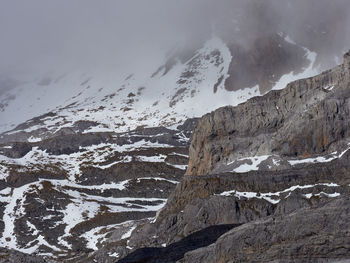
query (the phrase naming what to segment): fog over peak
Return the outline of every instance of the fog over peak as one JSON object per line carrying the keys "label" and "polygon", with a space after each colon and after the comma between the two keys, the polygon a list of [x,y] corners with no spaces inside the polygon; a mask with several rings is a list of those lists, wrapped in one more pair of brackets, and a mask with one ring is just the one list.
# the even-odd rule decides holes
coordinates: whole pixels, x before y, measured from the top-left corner
{"label": "fog over peak", "polygon": [[110,66],[124,68],[130,65],[147,66],[147,61],[156,57],[161,57],[178,44],[192,46],[200,45],[214,33],[228,42],[239,43],[244,49],[261,36],[281,32],[290,35],[295,42],[317,52],[321,63],[336,55],[340,56],[350,45],[350,18],[350,2],[346,0],[268,0],[264,1],[252,0],[182,0],[175,1],[153,0],[144,1],[138,0],[120,1],[107,0],[100,2],[91,0],[59,1],[34,0],[30,1],[18,0],[2,0],[0,11],[0,32],[1,36],[0,55],[0,72],[6,76],[6,72],[18,70],[34,71],[40,68],[56,68]]}

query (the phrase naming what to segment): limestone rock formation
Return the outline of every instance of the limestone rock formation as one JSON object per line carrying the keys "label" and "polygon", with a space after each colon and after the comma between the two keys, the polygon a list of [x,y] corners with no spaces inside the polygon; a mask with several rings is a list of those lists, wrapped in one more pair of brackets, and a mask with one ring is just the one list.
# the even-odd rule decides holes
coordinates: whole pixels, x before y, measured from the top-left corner
{"label": "limestone rock formation", "polygon": [[272,155],[276,156],[279,160],[294,158],[304,158],[330,154],[344,148],[350,135],[350,121],[348,117],[350,112],[350,88],[349,54],[344,56],[344,64],[317,76],[292,82],[283,90],[269,92],[266,96],[255,97],[235,107],[224,107],[205,115],[199,122],[194,132],[190,149],[190,159],[187,175],[199,175],[222,172],[233,169],[236,161],[255,156]]}

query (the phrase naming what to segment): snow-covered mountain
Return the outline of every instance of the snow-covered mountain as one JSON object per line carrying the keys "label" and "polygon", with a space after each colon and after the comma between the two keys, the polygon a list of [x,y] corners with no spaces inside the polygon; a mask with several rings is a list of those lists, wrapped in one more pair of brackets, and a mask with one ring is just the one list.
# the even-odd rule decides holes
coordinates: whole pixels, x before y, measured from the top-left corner
{"label": "snow-covered mountain", "polygon": [[[104,1],[102,5],[96,1],[17,1],[1,1],[0,21],[0,263],[32,263],[139,262],[143,258],[155,262],[226,262],[234,259],[214,257],[215,252],[228,256],[241,253],[221,253],[220,246],[247,252],[242,261],[257,253],[258,261],[272,261],[280,259],[281,251],[274,249],[282,240],[287,254],[296,246],[296,255],[323,257],[322,253],[335,252],[334,258],[344,255],[344,232],[335,232],[322,221],[325,213],[317,211],[324,202],[348,197],[350,181],[347,176],[350,137],[348,120],[349,52],[350,9],[349,0],[287,0],[283,1],[265,0]],[[350,201],[330,205],[328,223],[342,231],[348,229],[348,214],[332,219],[334,212],[340,214]],[[242,236],[229,236],[230,241],[213,243],[222,234],[238,224],[246,224]],[[277,215],[278,219],[259,227],[255,220]],[[327,249],[319,245],[329,243],[322,233],[339,238]],[[260,257],[271,248],[277,257]],[[312,212],[305,215],[298,213],[311,206]],[[301,226],[302,231],[295,235],[295,226]],[[303,238],[316,240],[316,247]],[[295,223],[300,214],[305,223]],[[254,224],[252,234],[248,232],[250,222]],[[282,233],[282,239],[272,237],[276,234]],[[253,242],[251,248],[242,239]],[[291,221],[284,220],[295,212]]]}
{"label": "snow-covered mountain", "polygon": [[[0,147],[0,213],[2,217],[0,246],[50,258],[69,259],[97,249],[111,240],[126,239],[134,228],[141,222],[153,220],[157,210],[164,206],[167,198],[185,172],[191,133],[198,117],[221,106],[239,104],[254,96],[260,96],[268,89],[282,89],[290,81],[315,74],[318,70],[313,68],[316,54],[296,44],[288,37],[282,34],[275,34],[273,44],[272,60],[279,60],[292,54],[291,50],[297,49],[303,63],[283,69],[271,66],[267,74],[246,86],[238,87],[232,86],[232,77],[237,75],[237,66],[244,61],[242,54],[233,46],[216,37],[205,42],[203,46],[184,57],[175,51],[163,61],[155,61],[135,72],[122,72],[113,68],[96,69],[86,72],[79,70],[67,72],[53,72],[30,78],[21,76],[16,79],[16,87],[1,93],[0,116],[1,122]],[[245,66],[255,74],[262,74],[265,69],[258,58],[248,58]],[[270,59],[265,53],[261,61]],[[266,49],[255,49],[262,53]]]}
{"label": "snow-covered mountain", "polygon": [[[208,41],[199,49],[192,53],[187,60],[182,61],[174,55],[164,62],[160,61],[136,72],[121,72],[112,68],[94,71],[89,73],[78,71],[66,73],[48,73],[33,80],[25,79],[20,79],[16,88],[12,88],[0,97],[0,131],[11,131],[16,126],[32,118],[51,113],[40,119],[40,123],[28,124],[26,129],[18,129],[26,132],[41,128],[45,128],[53,133],[64,127],[71,127],[74,122],[81,120],[96,122],[98,124],[92,129],[87,129],[83,132],[100,131],[109,131],[122,132],[132,130],[139,126],[152,127],[162,126],[173,127],[182,123],[188,118],[197,117],[224,105],[236,105],[253,96],[262,95],[258,85],[236,88],[233,92],[224,87],[226,80],[230,75],[230,64],[241,63],[235,60],[236,55],[231,52],[229,47],[219,38],[215,37]],[[312,68],[316,54],[306,50],[306,54],[309,65],[306,69],[294,68],[286,74],[279,73],[273,76],[274,81],[272,87],[276,89],[282,88],[289,82],[295,79],[312,75],[318,72]],[[286,44],[298,46],[288,38],[284,37]],[[300,73],[295,75],[293,71]]]}

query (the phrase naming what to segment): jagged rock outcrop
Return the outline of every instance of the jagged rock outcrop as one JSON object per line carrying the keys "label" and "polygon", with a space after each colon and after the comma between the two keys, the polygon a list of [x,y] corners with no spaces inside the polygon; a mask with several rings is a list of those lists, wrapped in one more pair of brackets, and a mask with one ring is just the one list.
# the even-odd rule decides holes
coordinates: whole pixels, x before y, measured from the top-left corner
{"label": "jagged rock outcrop", "polygon": [[119,261],[119,263],[146,262],[152,263],[167,262],[173,262],[179,259],[183,258],[184,254],[188,251],[194,250],[198,248],[207,246],[213,243],[220,236],[231,229],[240,225],[235,224],[237,225],[231,224],[233,225],[222,225],[212,226],[192,234],[181,240],[173,243],[167,247],[162,248],[148,248],[137,250],[129,255],[125,258]]}
{"label": "jagged rock outcrop", "polygon": [[[127,133],[91,132],[85,135],[77,130],[65,129],[36,141],[35,134],[23,133],[23,142],[17,147],[11,143],[11,134],[3,138],[2,153],[5,166],[6,180],[0,180],[0,200],[6,209],[0,209],[4,217],[13,218],[14,225],[0,224],[0,230],[4,232],[3,240],[14,243],[17,247],[24,248],[35,241],[41,254],[52,253],[53,261],[70,262],[158,262],[200,262],[313,261],[348,260],[350,238],[349,233],[350,160],[350,86],[350,54],[345,54],[344,64],[315,77],[294,82],[281,91],[273,91],[262,97],[254,98],[236,107],[225,107],[204,116],[199,122],[192,138],[188,172],[179,184],[187,159],[188,137],[196,123],[195,119],[186,122],[176,130],[142,127]],[[94,253],[90,241],[96,239],[106,244]],[[69,216],[77,211],[77,221],[70,225]],[[164,208],[156,214],[157,207],[161,207],[174,188]],[[94,123],[82,123],[83,128],[93,127]],[[28,177],[21,176],[34,167]],[[12,251],[6,257],[18,257]],[[51,231],[42,228],[44,221]],[[27,212],[17,214],[15,210]]]}
{"label": "jagged rock outcrop", "polygon": [[345,54],[344,55],[344,68],[346,69],[350,69],[350,50]]}
{"label": "jagged rock outcrop", "polygon": [[[300,209],[312,209],[306,211],[313,211],[321,207],[326,207],[333,198],[350,198],[350,179],[349,154],[345,154],[341,159],[326,164],[311,164],[306,167],[302,167],[286,171],[252,172],[245,174],[225,174],[202,176],[198,177],[188,176],[183,179],[171,196],[166,206],[160,213],[154,223],[149,223],[137,229],[129,239],[127,244],[130,248],[167,246],[180,241],[185,237],[202,230],[210,226],[224,224],[243,224],[242,229],[247,224],[254,226],[259,220],[271,222],[272,218],[279,218],[281,228],[285,223],[290,229],[283,238],[291,244],[296,244],[296,236],[289,235],[292,230],[303,228],[297,222],[283,221],[292,214],[299,213]],[[219,261],[209,253],[211,246],[185,254],[185,262],[229,262],[230,253],[224,251],[225,260]],[[334,258],[347,257],[344,251],[340,250],[334,254]],[[346,226],[348,220],[344,217],[338,217],[339,222],[334,223]],[[342,235],[340,239],[344,242],[350,242],[350,236]],[[322,254],[310,254],[310,262]],[[329,245],[329,249],[338,249],[339,243]],[[127,249],[123,250],[118,250],[121,256],[128,254]],[[235,237],[237,243],[243,242],[238,233]],[[317,222],[316,218],[321,215],[322,211],[313,216],[313,222]],[[251,254],[258,253],[256,247],[252,245]],[[229,240],[225,243],[227,250],[233,240]],[[248,262],[242,257],[236,262]],[[269,247],[268,238],[261,242],[267,242],[266,247]],[[155,255],[151,252],[148,256],[152,259]],[[315,231],[314,235],[316,239],[319,232]],[[305,229],[308,229],[310,223],[305,225]],[[273,255],[278,258],[278,251]],[[294,253],[289,258],[296,258]],[[306,239],[304,246],[308,247]],[[348,216],[350,211],[345,209]],[[332,218],[328,218],[330,225]],[[275,229],[277,233],[282,229]],[[233,253],[232,260],[236,260]],[[275,245],[278,250],[278,241]],[[254,237],[252,237],[252,244],[254,243]],[[318,249],[322,249],[322,243]],[[207,257],[206,261],[200,261]],[[252,235],[250,231],[247,235]]]}

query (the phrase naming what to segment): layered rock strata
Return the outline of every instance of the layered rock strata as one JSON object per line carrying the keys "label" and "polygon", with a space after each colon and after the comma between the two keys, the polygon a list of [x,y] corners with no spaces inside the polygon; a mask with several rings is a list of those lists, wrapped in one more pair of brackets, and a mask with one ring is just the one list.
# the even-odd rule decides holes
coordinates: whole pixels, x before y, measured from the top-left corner
{"label": "layered rock strata", "polygon": [[137,248],[148,247],[169,247],[212,226],[236,224],[241,225],[228,231],[209,245],[186,252],[181,259],[170,259],[166,262],[343,262],[350,261],[350,226],[348,220],[350,213],[349,207],[350,189],[350,71],[349,64],[350,58],[349,53],[344,56],[344,64],[314,77],[290,83],[284,90],[271,92],[264,96],[254,98],[236,107],[224,107],[202,117],[193,134],[190,149],[190,158],[187,174],[177,186],[164,207],[158,214],[156,220],[136,228],[128,239],[124,241],[127,246],[118,245],[113,248],[121,258],[126,257],[121,262],[136,262],[132,255],[142,255],[142,262],[154,262],[160,250],[153,249],[144,254]]}

